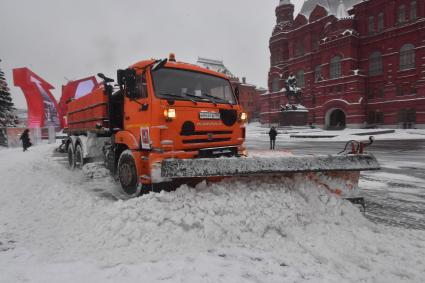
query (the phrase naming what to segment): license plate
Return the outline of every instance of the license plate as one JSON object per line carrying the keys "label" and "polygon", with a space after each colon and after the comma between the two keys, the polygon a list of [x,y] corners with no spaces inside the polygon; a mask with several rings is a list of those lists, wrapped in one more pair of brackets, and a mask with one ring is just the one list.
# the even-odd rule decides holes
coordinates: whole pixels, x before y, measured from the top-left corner
{"label": "license plate", "polygon": [[220,113],[218,112],[201,111],[200,111],[199,114],[199,118],[205,120],[219,120],[220,118]]}

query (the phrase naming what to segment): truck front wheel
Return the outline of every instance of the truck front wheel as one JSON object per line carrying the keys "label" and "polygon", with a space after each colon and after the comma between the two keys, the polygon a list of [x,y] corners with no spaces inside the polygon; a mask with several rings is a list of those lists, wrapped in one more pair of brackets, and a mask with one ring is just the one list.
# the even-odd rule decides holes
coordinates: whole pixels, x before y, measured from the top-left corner
{"label": "truck front wheel", "polygon": [[127,195],[132,196],[137,196],[140,192],[140,188],[138,184],[138,179],[135,161],[133,156],[130,150],[125,150],[120,156],[118,163],[118,177],[122,188]]}

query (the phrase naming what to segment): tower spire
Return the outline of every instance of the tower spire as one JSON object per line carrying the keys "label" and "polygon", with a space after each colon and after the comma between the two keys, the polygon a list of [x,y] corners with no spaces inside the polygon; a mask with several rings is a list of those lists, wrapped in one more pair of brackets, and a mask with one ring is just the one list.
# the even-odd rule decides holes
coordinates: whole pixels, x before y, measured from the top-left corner
{"label": "tower spire", "polygon": [[279,5],[292,4],[290,0],[280,0],[280,1]]}
{"label": "tower spire", "polygon": [[345,6],[342,0],[340,0],[339,3],[336,17],[340,19],[344,18],[347,18],[348,16],[348,14]]}

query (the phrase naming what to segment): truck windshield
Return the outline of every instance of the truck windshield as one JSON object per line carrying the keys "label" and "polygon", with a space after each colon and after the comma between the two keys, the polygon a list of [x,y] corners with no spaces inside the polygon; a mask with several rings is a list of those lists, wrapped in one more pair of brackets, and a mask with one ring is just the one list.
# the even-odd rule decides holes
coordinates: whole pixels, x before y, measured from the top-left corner
{"label": "truck windshield", "polygon": [[168,68],[163,68],[152,72],[155,94],[158,98],[171,98],[181,100],[189,100],[206,101],[216,103],[236,104],[236,100],[232,91],[230,83],[225,79],[211,75],[190,71]]}

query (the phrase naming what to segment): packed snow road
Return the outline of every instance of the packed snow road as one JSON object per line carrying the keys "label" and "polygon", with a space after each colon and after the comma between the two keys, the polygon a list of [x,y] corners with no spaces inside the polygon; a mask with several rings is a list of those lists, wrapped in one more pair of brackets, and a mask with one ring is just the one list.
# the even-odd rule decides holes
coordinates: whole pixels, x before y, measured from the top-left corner
{"label": "packed snow road", "polygon": [[[375,136],[375,143],[367,150],[376,156],[381,166],[381,171],[362,172],[360,183],[361,194],[365,197],[367,209],[366,216],[371,221],[388,225],[413,229],[425,230],[425,139],[410,139],[399,133],[389,137]],[[276,147],[277,151],[290,151],[296,154],[335,154],[344,148],[345,141],[352,138],[363,138],[361,137],[348,137],[343,141],[342,137],[335,141],[331,139],[324,141],[317,139],[299,139],[289,138],[290,134],[282,134],[277,137]],[[268,137],[266,133],[268,129],[254,126],[250,126],[250,132],[247,136],[247,145],[249,150],[263,150],[268,148]],[[406,137],[404,141],[395,139]]]}
{"label": "packed snow road", "polygon": [[14,148],[0,151],[1,192],[0,203],[0,282],[257,282],[422,282],[425,275],[425,232],[377,225],[369,221],[350,203],[340,200],[300,178],[288,180],[278,178],[232,179],[211,185],[201,184],[195,188],[182,187],[171,193],[152,193],[135,199],[117,200],[115,192],[118,186],[100,170],[92,176],[67,170],[57,157],[52,156],[53,145],[33,147],[28,153]]}

